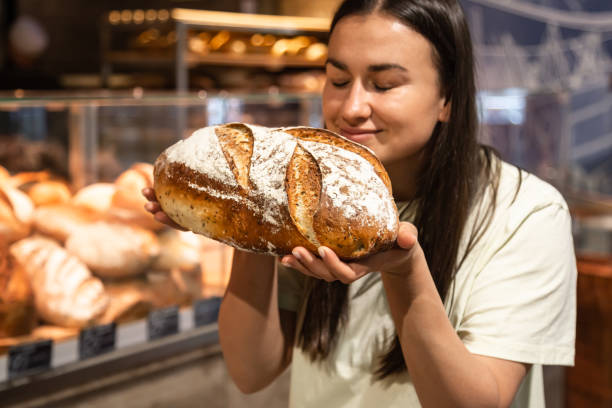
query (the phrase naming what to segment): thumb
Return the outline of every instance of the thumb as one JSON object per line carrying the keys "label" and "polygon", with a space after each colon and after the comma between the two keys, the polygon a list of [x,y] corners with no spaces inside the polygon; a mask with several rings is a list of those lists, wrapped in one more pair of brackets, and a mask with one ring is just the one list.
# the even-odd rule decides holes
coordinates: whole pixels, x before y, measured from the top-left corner
{"label": "thumb", "polygon": [[401,222],[399,227],[397,239],[397,243],[400,248],[407,250],[411,249],[417,242],[418,232],[417,228],[413,224],[406,222]]}

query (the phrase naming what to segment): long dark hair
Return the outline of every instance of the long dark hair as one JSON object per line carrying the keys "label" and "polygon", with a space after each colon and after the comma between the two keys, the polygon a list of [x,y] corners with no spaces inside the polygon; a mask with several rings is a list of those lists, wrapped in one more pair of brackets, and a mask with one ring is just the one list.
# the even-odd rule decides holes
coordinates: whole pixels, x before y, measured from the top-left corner
{"label": "long dark hair", "polygon": [[[419,242],[425,254],[429,268],[439,294],[443,302],[452,292],[452,283],[457,270],[469,252],[480,238],[492,218],[499,175],[499,161],[493,160],[494,151],[477,143],[478,124],[473,53],[471,39],[463,11],[457,0],[346,0],[340,5],[331,23],[330,35],[340,20],[348,16],[378,13],[394,17],[429,40],[432,46],[433,60],[438,72],[442,95],[451,105],[449,121],[437,123],[425,148],[427,156],[417,186],[418,206],[414,223],[419,231]],[[348,312],[348,286],[342,283],[311,279],[305,314],[297,339],[298,345],[313,361],[325,359],[333,348]],[[379,379],[404,371],[406,367],[398,337],[394,338],[385,354],[381,357],[377,375]],[[477,225],[472,226],[466,248],[460,253],[460,242],[470,211],[488,186],[492,187],[493,199],[479,216]]]}

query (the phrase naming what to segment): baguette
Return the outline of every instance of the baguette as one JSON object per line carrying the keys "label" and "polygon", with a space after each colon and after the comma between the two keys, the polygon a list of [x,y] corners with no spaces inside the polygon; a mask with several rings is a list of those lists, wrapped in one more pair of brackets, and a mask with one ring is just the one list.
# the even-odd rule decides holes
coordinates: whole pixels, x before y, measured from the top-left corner
{"label": "baguette", "polygon": [[185,228],[240,249],[280,256],[287,254],[296,246],[302,246],[314,252],[321,245],[331,248],[342,259],[352,261],[392,247],[397,237],[398,215],[392,196],[390,180],[382,164],[370,150],[327,130],[304,127],[274,129],[237,123],[201,128],[191,136],[166,149],[156,160],[154,170],[154,190],[162,209],[173,221]]}

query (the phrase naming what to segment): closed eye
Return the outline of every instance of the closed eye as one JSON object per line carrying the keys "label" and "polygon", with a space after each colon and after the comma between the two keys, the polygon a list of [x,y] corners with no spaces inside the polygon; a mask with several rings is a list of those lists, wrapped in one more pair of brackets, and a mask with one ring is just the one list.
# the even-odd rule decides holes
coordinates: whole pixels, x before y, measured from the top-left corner
{"label": "closed eye", "polygon": [[376,91],[383,92],[390,90],[394,87],[392,86],[382,86],[374,84],[374,89],[375,87]]}
{"label": "closed eye", "polygon": [[330,82],[334,87],[341,88],[345,86],[350,82],[348,81],[330,81]]}

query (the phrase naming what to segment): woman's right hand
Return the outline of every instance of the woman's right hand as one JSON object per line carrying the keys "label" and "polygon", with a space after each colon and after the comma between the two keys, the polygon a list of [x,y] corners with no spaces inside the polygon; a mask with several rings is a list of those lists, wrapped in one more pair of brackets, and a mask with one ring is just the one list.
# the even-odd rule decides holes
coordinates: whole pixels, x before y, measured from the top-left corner
{"label": "woman's right hand", "polygon": [[187,231],[187,230],[169,218],[163,211],[159,203],[156,198],[154,190],[151,188],[144,188],[142,191],[143,196],[149,201],[145,204],[144,208],[153,215],[156,220],[175,229],[183,231]]}

